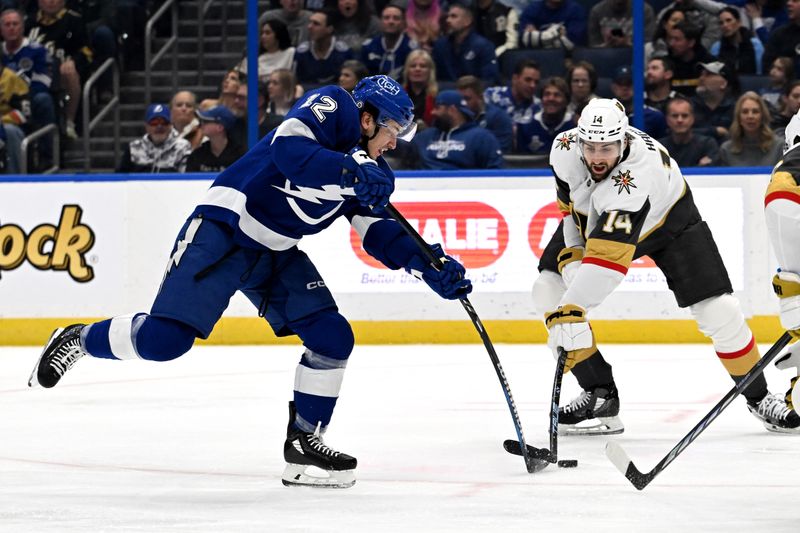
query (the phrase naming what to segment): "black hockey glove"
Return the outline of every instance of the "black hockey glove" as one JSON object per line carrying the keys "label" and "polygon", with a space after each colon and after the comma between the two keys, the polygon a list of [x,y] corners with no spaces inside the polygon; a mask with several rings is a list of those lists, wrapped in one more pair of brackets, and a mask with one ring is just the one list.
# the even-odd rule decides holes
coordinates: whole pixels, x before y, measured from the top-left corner
{"label": "black hockey glove", "polygon": [[406,271],[425,282],[442,298],[451,300],[463,298],[472,291],[472,284],[470,280],[465,278],[465,268],[456,260],[450,256],[445,254],[440,244],[434,244],[429,247],[436,257],[441,259],[441,264],[435,267],[421,255],[413,256],[406,267]]}
{"label": "black hockey glove", "polygon": [[394,189],[394,181],[378,166],[376,161],[370,158],[364,150],[354,149],[344,157],[342,164],[344,170],[341,179],[341,187],[346,188],[353,187],[356,197],[362,205],[367,206],[379,211],[388,204],[390,196]]}

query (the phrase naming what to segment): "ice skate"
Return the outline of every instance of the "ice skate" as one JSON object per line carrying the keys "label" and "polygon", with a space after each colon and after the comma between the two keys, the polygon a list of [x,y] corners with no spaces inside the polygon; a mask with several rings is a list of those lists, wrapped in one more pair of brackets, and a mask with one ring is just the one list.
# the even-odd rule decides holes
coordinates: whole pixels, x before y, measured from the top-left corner
{"label": "ice skate", "polygon": [[54,331],[42,352],[32,372],[28,382],[29,387],[41,386],[47,388],[54,387],[68,370],[74,365],[76,361],[87,354],[80,345],[80,334],[85,324],[74,324],[63,328],[59,328]]}
{"label": "ice skate", "polygon": [[283,484],[287,486],[305,486],[327,488],[348,488],[355,484],[355,469],[357,465],[356,458],[334,450],[325,444],[318,430],[313,433],[303,432],[294,425],[296,412],[293,402],[289,402],[290,416],[287,432],[287,438],[284,445],[284,457],[287,463],[282,478]]}
{"label": "ice skate", "polygon": [[748,401],[747,406],[750,412],[763,423],[767,430],[779,433],[800,434],[800,417],[794,410],[789,408],[784,399],[779,395],[767,394],[760,402],[756,403]]}
{"label": "ice skate", "polygon": [[567,405],[559,409],[559,432],[565,435],[608,435],[624,433],[624,426],[618,416],[620,405],[617,388],[613,383],[609,385],[600,386],[584,391]]}

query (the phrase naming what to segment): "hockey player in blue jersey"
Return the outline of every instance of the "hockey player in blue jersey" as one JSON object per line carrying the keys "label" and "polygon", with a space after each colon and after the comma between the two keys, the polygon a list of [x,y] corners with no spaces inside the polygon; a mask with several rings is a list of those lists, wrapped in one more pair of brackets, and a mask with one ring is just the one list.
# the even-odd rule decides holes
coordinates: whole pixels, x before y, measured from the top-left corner
{"label": "hockey player in blue jersey", "polygon": [[[283,484],[349,488],[354,482],[355,458],[331,449],[321,440],[337,401],[347,360],[354,346],[354,335],[310,258],[296,246],[303,236],[320,232],[344,215],[360,235],[366,251],[391,269],[404,268],[422,279],[444,299],[457,299],[473,289],[462,265],[444,254],[438,245],[431,248],[445,260],[440,271],[433,267],[401,226],[382,211],[394,189],[394,174],[381,155],[395,146],[398,137],[410,139],[415,130],[413,104],[398,82],[383,75],[364,78],[351,95],[337,86],[326,86],[310,92],[289,111],[284,121],[238,161],[219,174],[178,235],[162,284],[149,314],[137,313],[113,318],[89,325],[76,324],[54,331],[35,367],[28,385],[53,387],[77,360],[85,356],[114,359],[172,360],[189,351],[196,337],[207,338],[236,290],[244,293],[279,336],[298,335],[305,349],[297,367],[284,455],[287,462]],[[327,471],[328,477],[313,476],[305,471],[311,465]]]}

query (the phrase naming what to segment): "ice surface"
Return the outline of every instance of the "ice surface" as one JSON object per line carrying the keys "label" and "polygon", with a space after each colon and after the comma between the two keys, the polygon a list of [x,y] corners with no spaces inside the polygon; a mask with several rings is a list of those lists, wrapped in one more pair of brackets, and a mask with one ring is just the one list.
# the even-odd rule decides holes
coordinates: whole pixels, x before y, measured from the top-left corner
{"label": "ice surface", "polygon": [[[280,481],[287,409],[300,350],[296,347],[197,347],[176,362],[160,363],[82,359],[55,389],[27,389],[26,382],[39,348],[1,348],[0,357],[0,531],[247,532],[251,531],[398,532],[422,531],[631,532],[800,532],[796,508],[800,462],[800,437],[768,434],[738,399],[701,436],[643,492],[637,492],[603,455],[608,438],[620,442],[640,469],[649,470],[692,428],[732,385],[709,345],[605,345],[604,354],[613,365],[622,403],[623,435],[610,437],[561,437],[559,456],[581,461],[576,469],[549,468],[537,475],[527,475],[521,458],[503,452],[502,441],[515,435],[503,394],[483,346],[474,344],[444,346],[357,346],[346,374],[342,395],[326,439],[331,446],[359,458],[356,486],[345,490],[286,488]],[[498,351],[520,411],[529,444],[546,447],[547,411],[554,361],[542,345],[498,345]],[[768,369],[772,392],[784,392],[791,373]],[[578,392],[574,379],[566,376],[562,404]]]}

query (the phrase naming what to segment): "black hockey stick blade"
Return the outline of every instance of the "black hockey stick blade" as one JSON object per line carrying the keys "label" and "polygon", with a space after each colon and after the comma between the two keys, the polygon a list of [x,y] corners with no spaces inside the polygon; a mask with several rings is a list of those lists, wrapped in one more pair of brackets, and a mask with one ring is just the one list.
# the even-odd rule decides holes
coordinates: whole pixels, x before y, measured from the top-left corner
{"label": "black hockey stick blade", "polygon": [[[547,449],[537,448],[530,445],[526,445],[528,454],[531,458],[538,469],[535,471],[540,471],[550,464],[556,463],[556,459],[552,455]],[[510,439],[504,441],[503,446],[508,453],[519,456],[523,455],[519,441]]]}
{"label": "black hockey stick blade", "polygon": [[687,448],[719,415],[736,397],[756,379],[790,341],[792,336],[786,331],[753,367],[712,409],[688,434],[684,436],[662,460],[649,472],[643,473],[636,467],[622,447],[617,442],[609,442],[606,446],[606,455],[614,465],[638,490],[642,490]]}
{"label": "black hockey stick blade", "polygon": [[637,490],[643,490],[658,473],[653,471],[646,473],[640,472],[623,449],[617,442],[610,441],[606,443],[605,451],[606,455],[612,463],[633,485]]}

